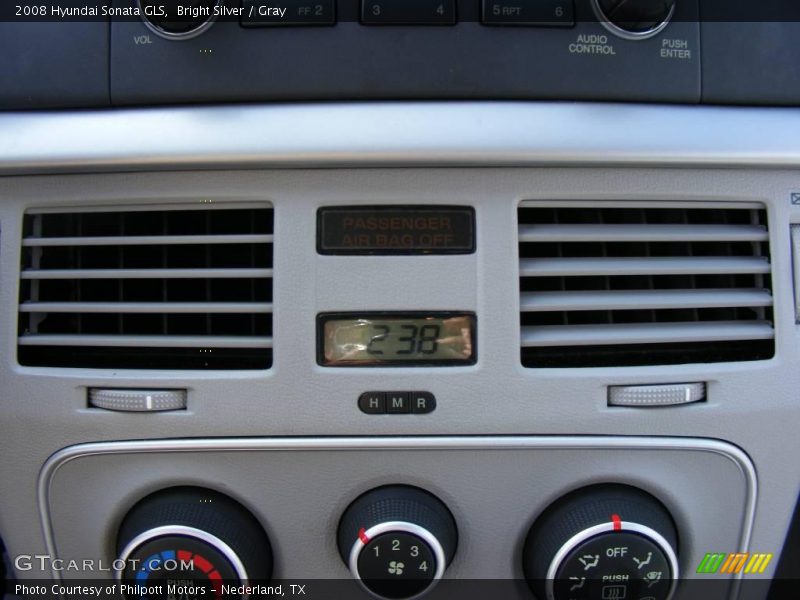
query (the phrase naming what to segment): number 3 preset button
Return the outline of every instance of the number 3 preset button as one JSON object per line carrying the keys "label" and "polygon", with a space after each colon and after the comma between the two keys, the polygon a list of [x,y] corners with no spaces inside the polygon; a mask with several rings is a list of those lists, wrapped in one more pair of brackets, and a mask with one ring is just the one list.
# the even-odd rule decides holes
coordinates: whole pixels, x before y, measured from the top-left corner
{"label": "number 3 preset button", "polygon": [[455,0],[362,0],[361,21],[363,25],[454,25],[456,21],[456,9]]}

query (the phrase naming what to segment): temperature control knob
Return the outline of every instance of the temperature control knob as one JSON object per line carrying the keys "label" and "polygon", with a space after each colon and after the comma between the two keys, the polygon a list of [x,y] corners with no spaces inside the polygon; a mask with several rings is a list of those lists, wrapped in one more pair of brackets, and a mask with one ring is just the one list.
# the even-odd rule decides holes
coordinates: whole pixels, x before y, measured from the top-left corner
{"label": "temperature control knob", "polygon": [[420,489],[408,486],[395,485],[375,489],[359,497],[345,512],[340,522],[338,534],[338,545],[342,557],[356,579],[375,597],[391,599],[405,599],[417,597],[430,589],[442,576],[453,557],[457,543],[457,531],[455,521],[446,506],[436,497]]}
{"label": "temperature control knob", "polygon": [[594,9],[603,24],[615,34],[628,39],[644,39],[657,34],[667,25],[673,14],[675,6],[675,0],[594,0]]}
{"label": "temperature control knob", "polygon": [[547,508],[531,529],[524,547],[523,566],[528,582],[539,600],[579,600],[599,598],[648,598],[654,600],[667,600],[672,594],[679,573],[676,553],[677,535],[673,521],[663,505],[647,493],[629,486],[610,484],[580,489]]}
{"label": "temperature control knob", "polygon": [[[182,595],[207,599],[236,598],[224,590],[223,585],[239,587],[251,581],[266,581],[272,574],[272,553],[268,538],[257,519],[241,505],[224,495],[202,488],[182,487],[157,492],[138,503],[124,519],[118,537],[118,564],[125,567],[117,573],[122,583],[122,591],[125,598],[141,600],[158,600]],[[187,589],[168,589],[177,583]]]}

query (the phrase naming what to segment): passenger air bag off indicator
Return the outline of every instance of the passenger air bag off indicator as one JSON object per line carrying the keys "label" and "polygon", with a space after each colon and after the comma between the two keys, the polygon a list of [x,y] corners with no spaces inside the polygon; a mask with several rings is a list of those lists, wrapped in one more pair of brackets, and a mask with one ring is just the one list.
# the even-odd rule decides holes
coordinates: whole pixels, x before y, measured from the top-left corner
{"label": "passenger air bag off indicator", "polygon": [[474,209],[469,207],[428,206],[380,207],[371,206],[367,207],[325,207],[318,210],[318,253],[323,254],[355,255],[360,254],[385,255],[412,254],[469,254],[475,251],[474,218]]}

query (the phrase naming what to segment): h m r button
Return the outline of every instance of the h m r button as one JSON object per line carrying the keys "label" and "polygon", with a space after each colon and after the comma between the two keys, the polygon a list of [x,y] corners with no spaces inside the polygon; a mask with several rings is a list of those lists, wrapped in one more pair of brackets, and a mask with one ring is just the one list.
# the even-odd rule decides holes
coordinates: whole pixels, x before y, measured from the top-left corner
{"label": "h m r button", "polygon": [[411,392],[411,412],[417,414],[424,414],[432,412],[436,407],[436,400],[433,394],[429,392],[421,391],[419,392]]}
{"label": "h m r button", "polygon": [[361,411],[367,414],[382,414],[386,413],[386,392],[364,392],[359,396],[358,404]]}
{"label": "h m r button", "polygon": [[412,395],[408,392],[387,392],[386,397],[386,411],[389,413],[407,413],[411,412],[410,399]]}

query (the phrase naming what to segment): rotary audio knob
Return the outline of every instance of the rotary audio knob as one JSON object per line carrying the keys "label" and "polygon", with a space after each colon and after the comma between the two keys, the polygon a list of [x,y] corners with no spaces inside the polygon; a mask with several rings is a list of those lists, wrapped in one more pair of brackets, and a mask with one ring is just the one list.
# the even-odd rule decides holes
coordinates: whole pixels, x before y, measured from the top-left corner
{"label": "rotary audio knob", "polygon": [[674,13],[675,5],[675,0],[594,0],[593,5],[595,12],[603,24],[613,33],[627,39],[645,39],[653,36],[660,32],[668,23]]}
{"label": "rotary audio knob", "polygon": [[212,25],[216,17],[215,10],[217,6],[221,6],[224,0],[137,0],[142,18],[146,26],[161,37],[173,40],[189,39],[202,33]]}
{"label": "rotary audio knob", "polygon": [[[272,552],[266,533],[253,515],[238,503],[224,495],[203,488],[183,487],[158,492],[142,500],[128,513],[121,526],[118,539],[118,564],[125,566],[118,574],[124,596],[129,599],[154,600],[184,595],[207,599],[234,598],[223,586],[245,587],[249,582],[269,580],[272,569]],[[188,591],[184,594],[168,587],[177,583]]]}
{"label": "rotary audio knob", "polygon": [[629,486],[610,484],[580,489],[547,508],[531,529],[524,546],[523,565],[527,580],[539,600],[633,599],[666,600],[672,596],[679,574],[676,550],[677,536],[674,524],[669,514],[660,502],[645,492]]}
{"label": "rotary audio knob", "polygon": [[340,522],[338,533],[338,544],[341,555],[353,575],[369,593],[379,598],[396,599],[416,598],[432,588],[441,577],[452,559],[457,546],[457,530],[455,522],[447,507],[436,497],[420,489],[408,486],[394,485],[375,489],[359,497],[345,512]]}

